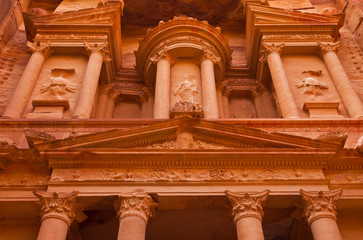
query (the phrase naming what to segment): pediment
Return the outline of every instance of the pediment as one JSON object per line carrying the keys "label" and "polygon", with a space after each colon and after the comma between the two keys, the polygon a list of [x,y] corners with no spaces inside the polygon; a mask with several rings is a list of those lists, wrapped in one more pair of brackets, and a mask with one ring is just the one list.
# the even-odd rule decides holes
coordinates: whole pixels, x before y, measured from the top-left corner
{"label": "pediment", "polygon": [[318,24],[335,24],[339,23],[342,19],[342,15],[327,15],[312,13],[306,13],[298,11],[288,10],[267,6],[261,5],[255,5],[251,4],[253,5],[249,5],[249,9],[247,18],[251,17],[250,18],[253,22],[257,23],[280,24],[289,24],[287,25],[296,24],[300,24],[298,25],[305,24],[311,25]]}
{"label": "pediment", "polygon": [[160,122],[156,122],[144,127],[134,128],[126,130],[117,129],[89,134],[58,140],[56,140],[34,144],[34,146],[39,152],[46,151],[80,149],[86,150],[95,149],[130,149],[139,150],[146,149],[150,151],[159,149],[170,150],[180,149],[191,150],[201,150],[206,149],[210,150],[237,149],[256,149],[267,148],[271,149],[280,148],[310,149],[329,148],[339,148],[341,143],[324,141],[286,134],[276,133],[269,133],[258,129],[239,127],[235,127],[230,124],[209,121],[201,119],[181,118]]}

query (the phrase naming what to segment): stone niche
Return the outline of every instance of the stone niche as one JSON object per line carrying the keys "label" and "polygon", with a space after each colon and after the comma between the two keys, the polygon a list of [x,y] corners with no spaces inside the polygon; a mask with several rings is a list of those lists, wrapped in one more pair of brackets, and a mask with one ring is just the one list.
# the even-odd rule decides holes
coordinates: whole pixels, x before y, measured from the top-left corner
{"label": "stone niche", "polygon": [[301,116],[303,117],[318,118],[331,118],[333,117],[340,118],[344,116],[349,116],[347,113],[329,73],[322,59],[313,53],[309,54],[286,54],[282,56],[283,65],[288,79],[291,91]]}
{"label": "stone niche", "polygon": [[193,18],[182,16],[178,16],[167,22],[161,21],[157,27],[148,31],[146,35],[140,42],[138,50],[136,53],[136,68],[143,77],[147,86],[151,86],[155,89],[154,110],[154,118],[166,118],[179,116],[185,113],[191,114],[196,117],[214,118],[218,118],[218,106],[216,92],[216,81],[222,81],[224,77],[225,71],[231,60],[231,49],[221,33],[220,28],[215,28],[211,26],[205,21],[199,21]]}
{"label": "stone niche", "polygon": [[23,117],[30,118],[70,118],[77,100],[78,91],[83,78],[87,64],[87,59],[85,56],[67,55],[53,55],[46,60],[40,73],[32,94],[23,113]]}

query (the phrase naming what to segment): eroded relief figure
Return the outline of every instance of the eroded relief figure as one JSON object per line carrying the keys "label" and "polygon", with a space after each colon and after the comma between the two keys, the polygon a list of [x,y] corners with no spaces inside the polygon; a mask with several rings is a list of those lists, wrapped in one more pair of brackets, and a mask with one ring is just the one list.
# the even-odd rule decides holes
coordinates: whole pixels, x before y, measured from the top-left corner
{"label": "eroded relief figure", "polygon": [[51,77],[50,80],[50,82],[42,86],[41,85],[40,91],[41,93],[45,93],[51,96],[55,99],[63,99],[63,95],[67,94],[67,92],[69,92],[73,93],[75,90],[75,86],[65,79],[66,78],[60,77]]}
{"label": "eroded relief figure", "polygon": [[324,94],[319,90],[324,89],[328,89],[328,85],[320,83],[317,79],[316,76],[321,76],[322,70],[320,70],[314,71],[310,70],[308,71],[303,71],[302,74],[304,78],[300,83],[295,85],[298,88],[304,88],[304,94],[310,95],[309,100],[313,100],[318,96]]}
{"label": "eroded relief figure", "polygon": [[180,100],[178,102],[182,101],[183,102],[189,102],[193,104],[196,108],[199,108],[199,104],[197,98],[198,91],[195,83],[195,79],[190,75],[185,75],[183,80],[179,85],[173,92],[174,96],[179,96]]}

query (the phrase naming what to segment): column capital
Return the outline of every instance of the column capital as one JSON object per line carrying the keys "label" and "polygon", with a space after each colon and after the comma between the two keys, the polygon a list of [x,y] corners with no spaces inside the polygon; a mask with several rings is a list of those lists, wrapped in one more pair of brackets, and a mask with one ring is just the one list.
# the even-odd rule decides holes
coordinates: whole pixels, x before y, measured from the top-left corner
{"label": "column capital", "polygon": [[159,61],[163,59],[168,60],[171,65],[175,64],[178,60],[178,59],[169,54],[168,50],[166,46],[164,46],[163,50],[155,55],[151,57],[149,57],[149,59],[153,64],[157,64]]}
{"label": "column capital", "polygon": [[109,55],[110,53],[108,49],[108,44],[107,42],[97,43],[90,43],[85,41],[84,43],[85,49],[85,53],[89,56],[93,53],[95,52],[100,54],[101,55],[102,55],[104,62],[108,62],[112,60],[111,59]]}
{"label": "column capital", "polygon": [[38,191],[34,191],[33,194],[39,198],[41,203],[41,221],[50,218],[56,218],[61,220],[65,222],[69,226],[73,221],[75,217],[75,208],[76,198],[79,192],[65,193],[61,193],[55,192],[51,193]]}
{"label": "column capital", "polygon": [[316,220],[322,218],[331,218],[337,221],[336,214],[337,216],[336,207],[336,203],[339,199],[343,191],[341,188],[336,190],[323,192],[324,191],[315,192],[311,192],[305,191],[301,189],[299,192],[302,197],[303,201],[303,209],[304,211],[303,216],[309,225]]}
{"label": "column capital", "polygon": [[321,56],[323,56],[327,53],[331,51],[336,52],[337,52],[338,49],[340,44],[339,42],[331,43],[325,43],[320,42],[316,43],[318,44],[320,51]]}
{"label": "column capital", "polygon": [[205,60],[210,60],[214,63],[212,64],[217,64],[220,60],[220,58],[215,56],[213,53],[205,48],[203,48],[203,50],[200,60],[201,58],[201,62],[203,62]]}
{"label": "column capital", "polygon": [[[279,53],[277,54],[281,55],[284,45],[284,42],[280,43],[268,43],[262,42],[262,46],[264,47],[263,51],[265,54],[265,56],[267,56],[272,53]],[[263,61],[263,59],[260,59],[260,61]]]}
{"label": "column capital", "polygon": [[232,206],[232,217],[234,218],[234,222],[237,223],[241,219],[247,217],[254,217],[262,221],[263,214],[263,209],[262,205],[264,201],[266,201],[269,194],[271,190],[266,190],[262,192],[258,193],[237,193],[226,190],[225,193],[230,202]]}
{"label": "column capital", "polygon": [[99,88],[99,92],[102,94],[106,94],[107,96],[109,92],[112,88],[112,84],[103,84],[105,85],[101,85]]}
{"label": "column capital", "polygon": [[120,208],[118,212],[118,216],[120,221],[124,218],[132,216],[138,217],[140,218],[147,223],[149,218],[153,215],[154,210],[158,205],[150,196],[145,193],[125,193],[127,194],[122,194],[120,195],[118,200],[120,203]]}
{"label": "column capital", "polygon": [[42,54],[45,57],[43,58],[48,58],[52,53],[51,47],[50,49],[51,44],[50,42],[42,43],[41,43],[38,41],[33,43],[29,41],[27,41],[26,44],[28,48],[29,51],[33,53],[37,52]]}

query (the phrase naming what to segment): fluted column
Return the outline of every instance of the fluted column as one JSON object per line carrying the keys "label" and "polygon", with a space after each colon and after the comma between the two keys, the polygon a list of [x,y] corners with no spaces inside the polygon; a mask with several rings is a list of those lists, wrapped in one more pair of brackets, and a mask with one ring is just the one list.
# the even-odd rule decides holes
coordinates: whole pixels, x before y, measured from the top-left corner
{"label": "fluted column", "polygon": [[153,62],[157,63],[157,69],[155,87],[154,112],[154,119],[169,119],[170,97],[170,81],[171,59],[166,48],[165,48],[162,54],[156,58],[151,59]]}
{"label": "fluted column", "polygon": [[339,199],[342,193],[342,189],[326,192],[308,192],[303,190],[299,190],[303,200],[304,214],[303,216],[309,225],[310,225],[314,240],[340,240],[342,239],[336,222],[337,218],[336,217],[337,213],[335,204]]}
{"label": "fluted column", "polygon": [[263,209],[262,206],[263,203],[267,198],[271,190],[266,190],[259,193],[237,193],[226,191],[225,193],[230,202],[232,206],[232,214],[237,230],[237,234],[238,240],[263,240],[264,238],[262,226]]}
{"label": "fluted column", "polygon": [[290,88],[289,84],[282,62],[280,55],[282,51],[284,44],[268,44],[262,43],[265,49],[265,53],[266,57],[269,67],[272,79],[275,89],[280,108],[283,118],[299,118],[299,113]]}
{"label": "fluted column", "polygon": [[95,117],[97,119],[103,119],[104,117],[105,112],[108,100],[108,93],[110,89],[110,86],[106,85],[104,85],[100,87],[100,91],[97,108],[96,110]]}
{"label": "fluted column", "polygon": [[120,206],[118,213],[120,224],[119,222],[118,240],[145,240],[146,229],[146,225],[149,219],[153,214],[154,209],[157,205],[150,196],[145,193],[134,193],[132,194],[121,194],[119,198]]}
{"label": "fluted column", "polygon": [[220,60],[207,51],[205,49],[203,55],[201,62],[201,70],[203,101],[203,110],[204,118],[214,119],[218,119],[219,115],[217,97],[215,80],[214,65],[216,63]]}
{"label": "fluted column", "polygon": [[318,43],[319,47],[321,51],[321,54],[327,67],[331,77],[342,100],[351,118],[363,118],[363,106],[361,101],[358,95],[354,89],[336,53],[340,43]]}
{"label": "fluted column", "polygon": [[89,55],[89,59],[83,80],[79,91],[79,95],[77,101],[77,103],[73,112],[72,118],[85,119],[90,118],[91,113],[94,102],[95,97],[102,66],[103,60],[104,62],[107,47],[107,43],[100,44],[94,43],[89,43],[85,42],[86,53]]}
{"label": "fluted column", "polygon": [[75,207],[77,192],[74,192],[66,194],[61,194],[56,192],[52,193],[41,192],[35,191],[34,194],[36,196],[40,199],[41,205],[41,226],[38,235],[37,240],[65,240],[67,236],[68,229],[74,219],[75,215]]}
{"label": "fluted column", "polygon": [[51,53],[50,47],[50,43],[43,43],[37,42],[35,43],[27,42],[27,46],[32,53],[32,54],[23,73],[7,106],[3,114],[3,117],[10,118],[21,118],[23,112],[28,102],[40,72],[43,66],[45,60]]}

